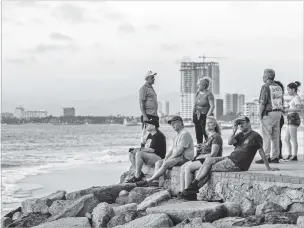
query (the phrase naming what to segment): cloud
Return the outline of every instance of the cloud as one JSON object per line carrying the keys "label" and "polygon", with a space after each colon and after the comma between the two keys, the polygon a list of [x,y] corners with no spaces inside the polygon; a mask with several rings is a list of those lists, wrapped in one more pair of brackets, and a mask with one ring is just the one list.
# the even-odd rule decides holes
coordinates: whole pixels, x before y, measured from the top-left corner
{"label": "cloud", "polygon": [[191,57],[187,56],[183,56],[183,57],[174,61],[175,64],[180,64],[182,62],[191,62],[192,61]]}
{"label": "cloud", "polygon": [[35,48],[28,50],[30,52],[41,53],[45,53],[50,51],[54,51],[71,50],[77,50],[78,48],[76,46],[72,45],[64,45],[48,44],[40,44],[35,47]]}
{"label": "cloud", "polygon": [[175,51],[179,49],[180,47],[176,44],[161,44],[161,48],[164,50],[169,51]]}
{"label": "cloud", "polygon": [[161,29],[161,27],[159,25],[155,24],[149,24],[145,26],[145,29],[149,31],[156,31]]}
{"label": "cloud", "polygon": [[36,61],[35,57],[31,56],[33,57],[23,58],[5,58],[4,61],[8,63],[19,64],[24,64],[34,62]]}
{"label": "cloud", "polygon": [[50,38],[54,40],[65,41],[73,41],[73,38],[70,37],[62,34],[60,33],[51,33],[50,36]]}
{"label": "cloud", "polygon": [[123,19],[127,16],[121,13],[117,13],[113,12],[111,13],[107,13],[105,16],[106,18],[110,20],[117,21],[118,21]]}
{"label": "cloud", "polygon": [[85,17],[85,13],[84,9],[79,7],[75,5],[65,3],[53,9],[52,14],[55,18],[62,20],[65,20],[71,22],[84,22],[86,18]]}
{"label": "cloud", "polygon": [[126,22],[118,26],[118,32],[129,34],[130,33],[134,33],[136,30],[134,26],[131,24]]}

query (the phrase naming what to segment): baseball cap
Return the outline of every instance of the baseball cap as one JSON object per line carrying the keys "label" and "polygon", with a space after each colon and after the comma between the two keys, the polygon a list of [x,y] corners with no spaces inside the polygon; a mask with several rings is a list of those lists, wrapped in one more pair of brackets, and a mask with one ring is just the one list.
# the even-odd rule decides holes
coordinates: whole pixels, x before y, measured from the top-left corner
{"label": "baseball cap", "polygon": [[145,75],[145,79],[150,76],[154,76],[158,74],[157,73],[149,70]]}
{"label": "baseball cap", "polygon": [[159,121],[155,119],[150,119],[143,122],[146,123],[154,125],[156,128],[159,128]]}
{"label": "baseball cap", "polygon": [[248,122],[246,123],[250,122],[250,119],[246,116],[241,116],[236,119],[235,120],[235,121],[240,122]]}
{"label": "baseball cap", "polygon": [[168,124],[170,124],[175,121],[179,121],[183,122],[183,119],[179,116],[173,116],[168,122]]}

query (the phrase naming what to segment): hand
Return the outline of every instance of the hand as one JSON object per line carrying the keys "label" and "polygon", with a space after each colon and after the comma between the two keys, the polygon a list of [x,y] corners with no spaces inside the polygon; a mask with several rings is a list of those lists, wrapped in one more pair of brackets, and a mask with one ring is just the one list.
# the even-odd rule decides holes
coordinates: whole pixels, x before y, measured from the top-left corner
{"label": "hand", "polygon": [[281,169],[277,168],[269,168],[268,171],[279,171]]}

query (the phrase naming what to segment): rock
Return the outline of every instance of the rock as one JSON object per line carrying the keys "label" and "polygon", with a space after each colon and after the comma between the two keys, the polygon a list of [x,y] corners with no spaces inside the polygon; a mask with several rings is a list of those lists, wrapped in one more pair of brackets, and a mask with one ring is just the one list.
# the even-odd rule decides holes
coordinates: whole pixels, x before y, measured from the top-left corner
{"label": "rock", "polygon": [[154,194],[154,193],[163,190],[157,187],[136,187],[131,191],[129,192],[128,201],[128,203],[135,203],[139,204],[147,197]]}
{"label": "rock", "polygon": [[34,228],[91,228],[90,224],[87,218],[83,217],[71,217],[67,218],[64,218],[54,221],[46,223],[33,227]]}
{"label": "rock", "polygon": [[15,227],[24,228],[36,226],[41,224],[47,221],[50,216],[50,214],[33,213],[29,213],[29,214],[24,215],[19,218],[12,223],[8,226],[6,227]]}
{"label": "rock", "polygon": [[75,201],[69,200],[57,200],[53,202],[51,206],[50,206],[48,210],[51,215],[55,215],[57,214],[65,208],[72,204]]}
{"label": "rock", "polygon": [[44,200],[48,199],[52,201],[53,203],[56,200],[64,200],[66,199],[65,194],[66,196],[66,191],[62,190],[58,190],[58,191],[47,196],[40,199]]}
{"label": "rock", "polygon": [[256,207],[252,201],[246,198],[245,198],[242,203],[241,205],[242,215],[244,217],[249,217],[247,216],[255,215]]}
{"label": "rock", "polygon": [[267,201],[261,204],[256,207],[256,213],[254,214],[259,215],[264,215],[268,213],[275,212],[283,212],[284,210],[285,209],[281,206],[272,202],[269,202]]}
{"label": "rock", "polygon": [[66,194],[67,201],[68,200],[74,200],[88,194],[92,194],[97,197],[98,201],[101,202],[114,203],[120,191],[125,190],[129,191],[133,189],[136,185],[132,183],[131,184],[125,183],[121,184],[107,186],[97,187],[93,187],[86,189]]}
{"label": "rock", "polygon": [[215,202],[193,201],[187,201],[187,202],[168,204],[166,204],[159,206],[147,208],[146,212],[149,214],[162,213],[166,213],[175,223],[179,223],[188,218],[202,217],[202,221],[207,222],[212,222],[215,220],[225,217],[226,212],[223,205],[219,203]]}
{"label": "rock", "polygon": [[95,228],[106,227],[107,225],[107,224],[114,215],[114,212],[111,206],[107,203],[99,203],[94,209],[92,213],[92,227]]}
{"label": "rock", "polygon": [[198,217],[199,218],[187,219],[186,219],[180,223],[175,226],[174,228],[217,228],[214,226],[210,223],[206,223],[202,222],[202,218]]}
{"label": "rock", "polygon": [[127,204],[122,206],[112,207],[113,209],[114,215],[116,216],[120,214],[124,213],[128,211],[132,211],[136,212],[137,208],[137,204],[135,203],[131,203],[133,204]]}
{"label": "rock", "polygon": [[170,218],[167,214],[163,213],[159,213],[161,214],[151,214],[134,220],[130,222],[123,225],[117,226],[114,228],[151,228],[172,227],[173,225],[173,224]]}
{"label": "rock", "polygon": [[143,211],[147,209],[148,207],[152,207],[158,205],[162,202],[170,199],[171,197],[170,193],[166,190],[162,190],[162,191],[157,192],[150,196],[149,196],[142,202],[137,206],[137,210],[139,211]]}
{"label": "rock", "polygon": [[[285,224],[263,224],[265,225],[261,225],[252,227],[250,226],[251,227],[246,226],[241,228],[283,228],[281,227],[288,228],[303,228],[303,227],[295,225]],[[230,227],[233,228],[235,227]],[[237,228],[236,226],[235,228]]]}
{"label": "rock", "polygon": [[225,217],[227,218],[223,218],[215,221],[211,224],[213,225],[217,228],[229,228],[233,227],[235,223],[241,222],[245,220],[245,218],[237,217]]}
{"label": "rock", "polygon": [[280,212],[276,212],[274,213],[270,213],[265,215],[265,223],[268,224],[296,224],[298,219],[299,215],[298,213],[288,213]]}
{"label": "rock", "polygon": [[22,216],[22,213],[21,212],[17,212],[13,214],[15,215],[12,216],[12,220],[16,220]]}
{"label": "rock", "polygon": [[122,190],[122,192],[121,190],[118,196],[118,197],[127,196],[129,195],[129,192],[125,190]]}
{"label": "rock", "polygon": [[22,210],[21,206],[20,208],[19,206],[18,208],[10,212],[3,216],[3,217],[7,217],[12,218],[15,213],[17,212],[21,212]]}
{"label": "rock", "polygon": [[115,201],[115,203],[122,205],[127,204],[128,204],[129,199],[127,194],[126,196],[118,196]]}
{"label": "rock", "polygon": [[137,215],[136,211],[128,211],[126,212],[115,216],[108,222],[107,227],[115,227],[119,225],[123,225],[133,220],[137,217]]}
{"label": "rock", "polygon": [[6,227],[12,223],[13,223],[13,220],[11,218],[7,217],[3,217],[1,220],[1,227],[5,228]]}
{"label": "rock", "polygon": [[32,198],[34,199],[29,199],[22,202],[21,205],[22,209],[22,213],[26,214],[31,213],[39,213],[46,214],[50,212],[48,212],[48,208],[52,203],[52,201],[47,199],[43,200],[42,199]]}
{"label": "rock", "polygon": [[224,203],[223,204],[223,205],[226,211],[226,216],[229,217],[237,217],[241,215],[241,205],[237,203],[231,202],[226,202]]}
{"label": "rock", "polygon": [[88,212],[85,214],[86,219],[87,218],[89,219],[87,220],[92,220],[92,214]]}
{"label": "rock", "polygon": [[74,201],[70,204],[65,205],[65,207],[60,211],[56,214],[52,216],[49,220],[49,221],[53,221],[61,218],[72,217],[84,217],[87,212],[92,212],[93,210],[98,204],[99,203],[96,197],[92,194],[88,194]]}
{"label": "rock", "polygon": [[299,216],[297,220],[297,225],[302,226],[304,227],[304,216]]}
{"label": "rock", "polygon": [[[135,173],[135,168],[131,166],[130,166],[129,170],[123,173],[120,178],[120,183],[123,183],[127,181],[125,180],[132,179],[130,178],[134,177]],[[145,175],[147,177],[151,177],[154,173],[154,167],[150,167],[146,165],[144,165],[143,164],[142,171]]]}
{"label": "rock", "polygon": [[304,203],[294,203],[290,205],[289,212],[304,212]]}
{"label": "rock", "polygon": [[236,221],[234,224],[234,226],[242,226],[246,227],[257,226],[263,224],[265,221],[265,217],[263,215],[260,215],[256,216],[250,216],[244,219],[245,220]]}

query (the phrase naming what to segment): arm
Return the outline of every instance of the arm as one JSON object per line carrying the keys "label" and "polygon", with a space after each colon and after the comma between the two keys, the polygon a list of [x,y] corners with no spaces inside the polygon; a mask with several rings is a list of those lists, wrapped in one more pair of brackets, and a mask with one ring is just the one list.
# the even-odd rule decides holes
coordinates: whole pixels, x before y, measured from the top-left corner
{"label": "arm", "polygon": [[266,167],[268,171],[276,171],[280,169],[275,168],[271,168],[269,165],[268,161],[265,155],[263,148],[260,148],[259,151],[259,153],[262,158],[262,160],[263,160]]}
{"label": "arm", "polygon": [[168,153],[166,153],[164,161],[165,160],[166,160],[171,156],[173,151],[172,152],[172,148]]}
{"label": "arm", "polygon": [[261,121],[263,118],[263,112],[264,112],[267,99],[267,94],[268,94],[265,86],[262,86],[260,93],[259,102],[260,106],[259,104],[259,113],[258,115]]}
{"label": "arm", "polygon": [[155,150],[152,148],[143,148],[141,149],[140,150],[140,151],[150,153],[154,153]]}
{"label": "arm", "polygon": [[296,109],[290,109],[288,108],[283,111],[288,112],[301,112],[301,106],[299,103],[297,106],[296,104]]}
{"label": "arm", "polygon": [[181,146],[177,147],[177,148],[174,152],[173,151],[170,157],[172,159],[178,157],[182,155],[185,149],[184,147]]}
{"label": "arm", "polygon": [[214,99],[213,100],[209,100],[210,108],[207,114],[207,116],[210,116],[213,112],[215,108]]}
{"label": "arm", "polygon": [[237,141],[235,138],[235,134],[237,130],[237,124],[236,126],[235,122],[233,122],[233,129],[232,133],[228,138],[228,145],[233,145],[238,142]]}
{"label": "arm", "polygon": [[140,109],[143,116],[143,120],[148,120],[148,118],[144,108],[145,106],[145,100],[141,100],[140,98]]}
{"label": "arm", "polygon": [[215,144],[213,144],[211,148],[211,153],[209,154],[203,154],[197,157],[197,159],[206,159],[208,157],[215,157],[217,155],[220,148],[219,145]]}
{"label": "arm", "polygon": [[259,107],[259,117],[261,121],[263,117],[263,113],[265,109],[265,105],[264,104],[260,104]]}

